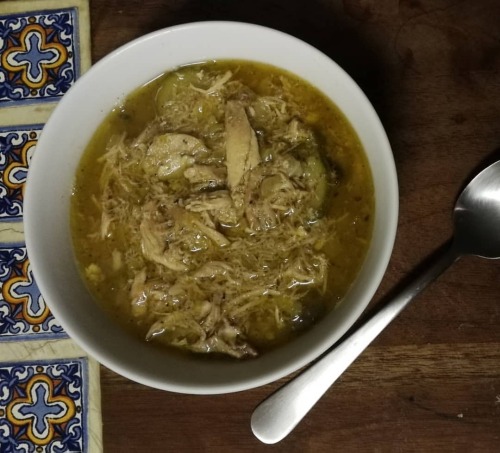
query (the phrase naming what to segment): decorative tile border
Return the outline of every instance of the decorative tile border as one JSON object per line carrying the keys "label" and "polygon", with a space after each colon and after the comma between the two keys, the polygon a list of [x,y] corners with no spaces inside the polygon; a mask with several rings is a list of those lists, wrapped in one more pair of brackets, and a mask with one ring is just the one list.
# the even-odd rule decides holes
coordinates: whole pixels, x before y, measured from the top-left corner
{"label": "decorative tile border", "polygon": [[78,11],[75,7],[55,10],[31,11],[24,14],[15,14],[0,16],[0,105],[7,103],[34,103],[58,100],[74,83],[80,74]]}
{"label": "decorative tile border", "polygon": [[67,336],[58,322],[53,316],[49,310],[34,280],[26,250],[25,244],[8,244],[0,243],[0,341],[18,341],[51,338],[66,338]]}
{"label": "decorative tile border", "polygon": [[35,452],[40,453],[51,452],[70,453],[87,451],[88,437],[87,421],[88,413],[88,362],[86,358],[77,358],[68,360],[47,360],[31,362],[0,363],[0,449],[3,453],[26,452]]}
{"label": "decorative tile border", "polygon": [[88,0],[0,0],[0,453],[102,453],[102,423],[100,393],[99,364],[69,338],[48,308],[33,277],[24,241],[23,214],[24,189],[30,163],[44,124],[60,99],[91,64],[90,47],[90,21]]}
{"label": "decorative tile border", "polygon": [[43,125],[16,126],[0,127],[0,221],[21,221],[23,214],[23,204],[25,184],[29,165],[42,129]]}

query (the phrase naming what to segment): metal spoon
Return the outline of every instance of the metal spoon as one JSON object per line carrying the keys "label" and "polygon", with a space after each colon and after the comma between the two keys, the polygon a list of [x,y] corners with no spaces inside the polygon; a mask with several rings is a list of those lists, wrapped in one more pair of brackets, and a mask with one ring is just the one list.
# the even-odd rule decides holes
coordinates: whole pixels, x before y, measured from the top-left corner
{"label": "metal spoon", "polygon": [[485,169],[472,180],[458,198],[454,211],[454,235],[450,246],[433,265],[417,278],[396,297],[322,358],[265,400],[255,410],[251,419],[252,430],[256,437],[265,443],[272,444],[278,442],[288,435],[328,389],[382,331],[423,289],[463,255],[474,255],[491,259],[500,259],[500,160]]}

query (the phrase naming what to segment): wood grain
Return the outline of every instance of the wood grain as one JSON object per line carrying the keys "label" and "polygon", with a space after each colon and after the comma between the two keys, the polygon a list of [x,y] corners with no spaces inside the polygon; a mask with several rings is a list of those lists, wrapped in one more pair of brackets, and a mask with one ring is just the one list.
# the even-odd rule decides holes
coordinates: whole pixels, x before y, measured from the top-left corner
{"label": "wood grain", "polygon": [[[371,307],[384,302],[411,276],[417,266],[451,236],[451,212],[457,193],[477,168],[500,157],[500,3],[496,0],[459,1],[445,0],[294,0],[210,1],[196,0],[91,0],[92,49],[94,62],[131,39],[163,27],[191,21],[217,19],[240,20],[274,27],[304,39],[336,60],[363,88],[381,117],[393,147],[400,183],[400,219],[397,239],[390,265]],[[395,321],[357,361],[288,438],[274,446],[264,446],[250,434],[249,418],[254,407],[285,380],[251,391],[221,396],[186,396],[157,391],[131,382],[103,368],[102,390],[105,452],[335,452],[500,452],[500,270],[498,262],[467,258],[456,264]]]}

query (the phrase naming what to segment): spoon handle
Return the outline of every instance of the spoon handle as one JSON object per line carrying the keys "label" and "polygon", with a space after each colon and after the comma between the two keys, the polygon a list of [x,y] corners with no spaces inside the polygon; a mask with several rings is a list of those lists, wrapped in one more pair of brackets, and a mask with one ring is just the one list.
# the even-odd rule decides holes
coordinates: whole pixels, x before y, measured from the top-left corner
{"label": "spoon handle", "polygon": [[451,246],[431,267],[427,269],[391,301],[380,309],[374,316],[369,319],[350,335],[344,338],[342,342],[313,365],[282,387],[261,403],[252,414],[251,427],[255,436],[264,443],[271,444],[278,442],[288,435],[328,389],[396,316],[429,284],[433,281],[455,261],[460,257]]}

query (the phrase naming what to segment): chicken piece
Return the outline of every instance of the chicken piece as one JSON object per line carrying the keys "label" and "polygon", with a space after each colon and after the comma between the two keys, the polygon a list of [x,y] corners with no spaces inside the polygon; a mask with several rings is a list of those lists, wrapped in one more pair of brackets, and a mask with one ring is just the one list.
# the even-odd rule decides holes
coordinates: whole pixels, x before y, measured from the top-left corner
{"label": "chicken piece", "polygon": [[224,224],[234,225],[238,223],[239,217],[238,213],[234,205],[233,200],[227,191],[218,191],[210,193],[201,194],[188,200],[185,206],[186,210],[190,211],[203,213],[208,211],[212,216],[215,221]]}
{"label": "chicken piece", "polygon": [[167,133],[155,137],[147,151],[143,163],[143,169],[147,175],[155,175],[162,181],[166,181],[182,174],[186,168],[194,164],[197,156],[208,153],[208,150],[201,140],[187,134]]}
{"label": "chicken piece", "polygon": [[94,263],[91,263],[90,265],[85,268],[85,275],[88,281],[93,284],[97,284],[103,281],[105,278],[104,274],[100,266]]}
{"label": "chicken piece", "polygon": [[176,208],[171,210],[171,212],[175,218],[177,227],[182,229],[182,227],[186,228],[189,230],[196,230],[220,247],[228,246],[230,243],[226,237],[215,229],[203,223],[201,216],[188,211],[188,210],[181,208]]}
{"label": "chicken piece", "polygon": [[206,332],[210,334],[214,332],[217,326],[220,322],[221,316],[222,315],[221,310],[220,304],[214,303],[210,303],[210,311],[201,324],[203,328]]}
{"label": "chicken piece", "polygon": [[187,271],[188,267],[180,260],[168,253],[166,249],[166,242],[162,237],[161,233],[157,229],[152,221],[144,218],[140,225],[142,252],[145,258],[151,261],[155,262],[164,266],[171,270],[180,272]]}
{"label": "chicken piece", "polygon": [[101,239],[105,239],[108,235],[110,231],[110,227],[112,222],[111,217],[109,213],[106,209],[103,209],[101,216],[100,233],[100,237]]}
{"label": "chicken piece", "polygon": [[240,215],[238,211],[234,206],[234,204],[226,208],[216,210],[212,212],[214,219],[222,225],[229,226],[235,226],[239,224],[240,220]]}
{"label": "chicken piece", "polygon": [[296,179],[302,177],[304,172],[301,162],[292,156],[285,154],[276,158],[276,166],[282,171],[290,178]]}
{"label": "chicken piece", "polygon": [[256,135],[250,124],[246,114],[244,106],[239,101],[228,101],[226,105],[225,114],[226,142],[226,155],[227,179],[228,185],[231,190],[235,190],[239,185],[243,183],[244,175],[250,170],[258,165],[261,162]]}
{"label": "chicken piece", "polygon": [[135,275],[131,285],[130,293],[131,303],[132,308],[131,311],[134,317],[138,317],[142,316],[146,313],[147,309],[146,300],[147,302],[147,297],[145,289],[146,275],[146,269],[144,268]]}
{"label": "chicken piece", "polygon": [[218,210],[227,209],[232,206],[232,200],[227,191],[219,191],[206,194],[201,194],[188,200],[185,206],[188,211],[196,212]]}
{"label": "chicken piece", "polygon": [[191,312],[177,311],[166,314],[152,325],[146,335],[146,340],[158,339],[179,347],[184,347],[191,350],[190,344],[206,340],[206,333],[200,325],[198,321],[193,317]]}
{"label": "chicken piece", "polygon": [[207,226],[201,222],[197,220],[193,220],[192,223],[194,227],[220,247],[228,246],[230,243],[227,238],[216,230]]}
{"label": "chicken piece", "polygon": [[249,357],[253,357],[257,356],[257,351],[247,342],[243,340],[240,330],[233,326],[225,319],[220,323],[221,325],[218,330],[204,342],[203,347],[206,348],[207,352],[225,354],[236,358]]}
{"label": "chicken piece", "polygon": [[[146,336],[146,340],[155,340],[169,344],[176,347],[197,353],[220,353],[229,355],[238,358],[257,355],[255,349],[241,338],[241,332],[235,327],[229,324],[226,319],[219,320],[219,313],[217,309],[213,310],[214,319],[209,319],[206,326],[192,317],[190,313],[180,312],[171,313],[166,315],[151,326]],[[217,330],[211,334],[206,332],[210,332],[216,328]]]}
{"label": "chicken piece", "polygon": [[290,262],[282,274],[283,280],[283,284],[290,288],[297,286],[312,286],[319,287],[323,293],[326,289],[326,284],[328,268],[328,260],[322,255],[317,255],[312,259],[305,257],[300,257]]}
{"label": "chicken piece", "polygon": [[184,177],[194,186],[195,190],[213,189],[222,188],[226,183],[227,172],[225,167],[218,167],[206,165],[197,165],[195,164],[188,168],[184,172]]}
{"label": "chicken piece", "polygon": [[289,178],[282,173],[277,173],[277,174],[264,178],[260,186],[260,200],[268,203],[275,210],[282,211],[285,215],[288,213],[292,213],[294,209],[302,200],[308,196],[308,192],[295,187]]}
{"label": "chicken piece", "polygon": [[251,229],[255,231],[264,231],[272,229],[276,227],[279,223],[279,219],[276,213],[267,201],[261,201],[257,204],[253,204],[246,207],[245,214],[247,219],[249,223]]}
{"label": "chicken piece", "polygon": [[284,175],[278,172],[277,174],[264,178],[261,183],[260,188],[260,194],[262,198],[267,199],[273,199],[280,192],[292,191],[295,190],[290,180]]}
{"label": "chicken piece", "polygon": [[288,140],[291,144],[296,145],[300,143],[306,142],[314,138],[311,129],[304,126],[304,124],[295,118],[289,122],[287,132],[283,137]]}
{"label": "chicken piece", "polygon": [[230,244],[229,240],[220,232],[204,223],[201,215],[192,213],[185,209],[179,207],[169,210],[175,219],[176,223],[178,238],[184,241],[190,236],[185,232],[197,232],[218,246],[223,247]]}
{"label": "chicken piece", "polygon": [[217,78],[215,82],[214,82],[212,86],[205,90],[194,86],[192,84],[190,85],[192,89],[198,92],[202,93],[206,95],[210,95],[216,93],[222,89],[226,83],[230,80],[232,76],[232,72],[228,70],[225,74]]}
{"label": "chicken piece", "polygon": [[206,263],[195,272],[193,276],[198,279],[199,278],[214,278],[217,276],[224,276],[231,271],[231,267],[229,264],[219,261],[211,261]]}
{"label": "chicken piece", "polygon": [[275,168],[264,164],[257,169],[252,171],[248,179],[245,196],[245,217],[250,227],[254,231],[265,231],[274,228],[278,226],[283,215],[287,215],[293,211],[294,207],[304,196],[305,192],[295,188],[291,180],[283,173],[279,171],[275,173]]}

